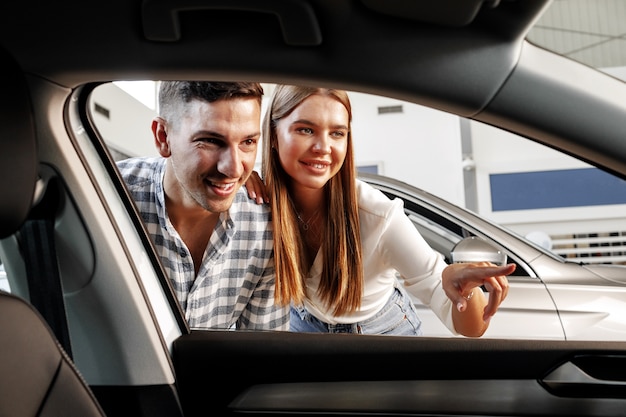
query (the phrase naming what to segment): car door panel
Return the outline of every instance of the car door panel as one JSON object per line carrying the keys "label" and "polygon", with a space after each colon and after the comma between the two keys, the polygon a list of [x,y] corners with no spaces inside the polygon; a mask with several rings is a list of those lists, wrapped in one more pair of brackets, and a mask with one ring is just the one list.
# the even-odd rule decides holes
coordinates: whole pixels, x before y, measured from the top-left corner
{"label": "car door panel", "polygon": [[[509,280],[510,287],[508,296],[501,304],[496,315],[491,320],[489,327],[482,338],[532,339],[553,340],[565,340],[565,335],[562,323],[554,303],[544,284],[538,278],[511,276]],[[451,333],[429,307],[422,304],[414,298],[415,305],[422,323],[422,329],[425,336],[434,337],[452,337]],[[527,302],[532,299],[532,303]]]}
{"label": "car door panel", "polygon": [[624,377],[616,371],[608,375],[599,371],[624,366],[624,357],[616,354],[625,344],[614,342],[587,342],[403,337],[235,331],[194,331],[176,340],[173,347],[173,358],[182,405],[186,416],[206,415],[207,407],[221,415],[245,413],[249,415],[318,415],[361,415],[374,412],[386,415],[448,415],[573,416],[620,415],[626,407]]}
{"label": "car door panel", "polygon": [[570,283],[566,284],[550,284],[548,288],[555,302],[568,339],[573,340],[626,340],[626,335],[623,328],[623,317],[626,310],[626,290],[622,287],[608,285],[604,286],[574,285]]}

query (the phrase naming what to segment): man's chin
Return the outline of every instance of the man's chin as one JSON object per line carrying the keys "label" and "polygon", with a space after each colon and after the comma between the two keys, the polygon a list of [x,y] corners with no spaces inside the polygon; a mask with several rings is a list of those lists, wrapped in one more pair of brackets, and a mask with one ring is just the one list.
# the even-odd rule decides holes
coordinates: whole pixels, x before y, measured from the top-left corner
{"label": "man's chin", "polygon": [[209,211],[215,213],[219,213],[224,212],[229,210],[234,200],[236,192],[226,198],[212,198],[207,200],[207,204],[205,208]]}

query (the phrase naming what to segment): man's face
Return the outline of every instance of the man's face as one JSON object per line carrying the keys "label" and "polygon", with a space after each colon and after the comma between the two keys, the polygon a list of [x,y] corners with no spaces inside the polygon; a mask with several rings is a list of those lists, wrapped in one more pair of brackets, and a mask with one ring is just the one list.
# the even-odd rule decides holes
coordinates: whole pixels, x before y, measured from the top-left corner
{"label": "man's face", "polygon": [[165,124],[166,138],[166,145],[157,139],[157,145],[162,156],[169,157],[165,183],[166,193],[171,202],[189,209],[199,206],[215,214],[228,210],[240,186],[246,182],[254,167],[260,135],[260,105],[255,98],[238,98],[218,101],[212,103],[196,100],[189,103],[184,117],[175,124]]}

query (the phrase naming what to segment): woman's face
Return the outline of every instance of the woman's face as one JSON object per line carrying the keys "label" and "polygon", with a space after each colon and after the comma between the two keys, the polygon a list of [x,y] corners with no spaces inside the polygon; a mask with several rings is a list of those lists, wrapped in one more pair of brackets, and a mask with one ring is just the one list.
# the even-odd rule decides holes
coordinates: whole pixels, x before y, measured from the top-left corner
{"label": "woman's face", "polygon": [[348,112],[341,102],[332,97],[320,95],[312,95],[306,99],[287,116],[279,120],[276,125],[277,147],[280,162],[282,167],[291,178],[293,187],[301,187],[315,189],[320,189],[339,171],[343,163],[347,152],[349,129],[349,116]]}

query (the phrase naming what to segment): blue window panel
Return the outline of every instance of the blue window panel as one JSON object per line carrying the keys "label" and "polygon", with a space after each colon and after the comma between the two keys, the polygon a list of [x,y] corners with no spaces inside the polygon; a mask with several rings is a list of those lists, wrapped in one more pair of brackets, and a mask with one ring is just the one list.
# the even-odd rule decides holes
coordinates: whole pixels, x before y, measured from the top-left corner
{"label": "blue window panel", "polygon": [[378,165],[361,165],[363,166],[358,166],[357,169],[360,172],[376,174],[378,174]]}
{"label": "blue window panel", "polygon": [[584,168],[582,169],[573,169],[500,174],[490,174],[490,180],[492,207],[492,212],[511,210],[538,209],[589,206],[620,204],[626,204],[626,181],[618,178],[597,168]]}

